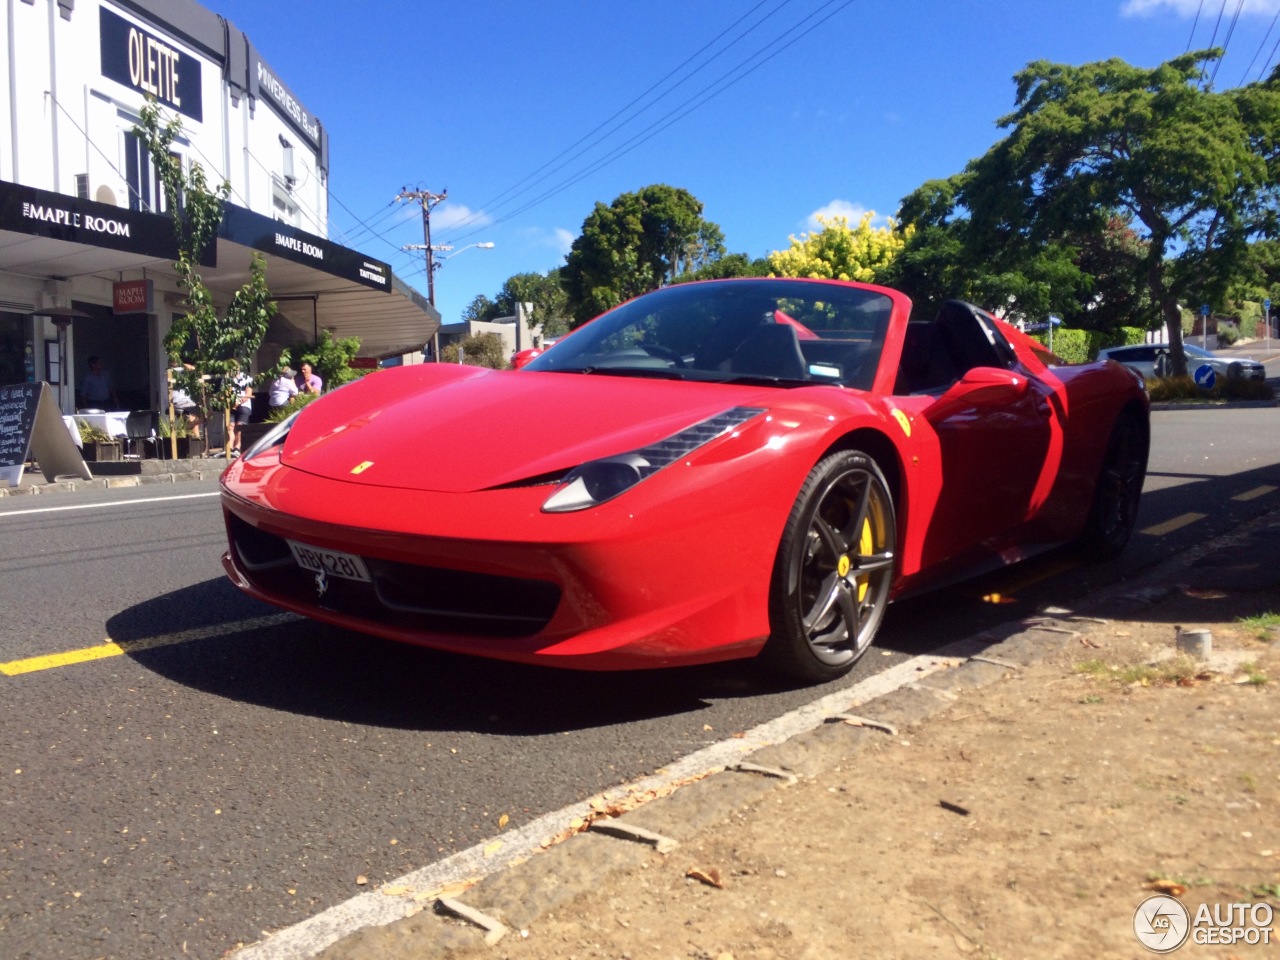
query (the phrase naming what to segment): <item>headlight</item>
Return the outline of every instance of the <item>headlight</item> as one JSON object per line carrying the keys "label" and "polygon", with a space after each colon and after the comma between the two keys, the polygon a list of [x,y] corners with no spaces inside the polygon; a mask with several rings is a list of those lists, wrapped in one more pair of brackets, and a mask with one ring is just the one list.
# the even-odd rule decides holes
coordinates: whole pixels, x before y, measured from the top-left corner
{"label": "headlight", "polygon": [[664,467],[690,454],[702,446],[764,412],[763,408],[735,407],[692,426],[650,446],[628,453],[592,461],[573,469],[560,483],[541,508],[545,512],[569,512],[585,509],[611,500]]}
{"label": "headlight", "polygon": [[282,444],[297,417],[301,411],[297,411],[276,425],[265,434],[243,454],[243,459],[249,459],[276,445]]}

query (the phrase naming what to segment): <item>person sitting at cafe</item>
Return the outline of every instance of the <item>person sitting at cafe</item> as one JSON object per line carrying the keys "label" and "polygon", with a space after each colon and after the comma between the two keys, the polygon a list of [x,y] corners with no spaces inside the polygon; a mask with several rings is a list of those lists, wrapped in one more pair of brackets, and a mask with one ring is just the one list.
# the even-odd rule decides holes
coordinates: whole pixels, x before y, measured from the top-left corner
{"label": "person sitting at cafe", "polygon": [[300,393],[304,393],[318,395],[322,392],[323,382],[319,376],[313,373],[312,365],[308,362],[304,361],[301,365],[300,373],[297,382],[297,386]]}
{"label": "person sitting at cafe", "polygon": [[268,407],[273,410],[286,406],[299,391],[294,378],[295,374],[291,367],[286,366],[281,369],[280,375],[270,384],[268,396]]}
{"label": "person sitting at cafe", "polygon": [[88,358],[88,370],[80,386],[80,403],[82,408],[106,410],[120,410],[119,402],[110,373],[104,369],[101,358],[95,355]]}

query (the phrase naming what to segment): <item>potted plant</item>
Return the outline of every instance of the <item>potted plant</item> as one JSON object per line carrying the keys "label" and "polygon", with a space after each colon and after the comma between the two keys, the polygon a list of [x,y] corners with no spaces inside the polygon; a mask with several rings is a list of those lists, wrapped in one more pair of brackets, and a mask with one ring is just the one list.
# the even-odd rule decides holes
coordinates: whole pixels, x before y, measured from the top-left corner
{"label": "potted plant", "polygon": [[191,436],[189,423],[185,417],[178,416],[171,419],[162,415],[158,421],[157,433],[161,458],[171,457],[174,445],[171,438],[176,439],[177,458],[187,458],[203,456],[207,445],[203,438]]}
{"label": "potted plant", "polygon": [[89,424],[77,418],[77,425],[81,441],[83,459],[87,462],[122,461],[121,445],[119,441],[115,440],[100,428]]}

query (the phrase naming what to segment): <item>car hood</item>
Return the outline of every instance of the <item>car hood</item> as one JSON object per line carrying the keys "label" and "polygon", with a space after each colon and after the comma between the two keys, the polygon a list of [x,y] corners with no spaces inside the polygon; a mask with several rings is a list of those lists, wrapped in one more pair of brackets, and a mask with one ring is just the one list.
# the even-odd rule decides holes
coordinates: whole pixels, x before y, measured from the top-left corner
{"label": "car hood", "polygon": [[745,405],[766,407],[786,392],[779,389],[612,376],[522,371],[495,371],[453,364],[425,364],[381,371],[323,397],[303,409],[288,436],[281,459],[287,466],[320,476],[363,485],[465,493],[539,478],[550,479],[585,461],[637,449],[730,408]]}

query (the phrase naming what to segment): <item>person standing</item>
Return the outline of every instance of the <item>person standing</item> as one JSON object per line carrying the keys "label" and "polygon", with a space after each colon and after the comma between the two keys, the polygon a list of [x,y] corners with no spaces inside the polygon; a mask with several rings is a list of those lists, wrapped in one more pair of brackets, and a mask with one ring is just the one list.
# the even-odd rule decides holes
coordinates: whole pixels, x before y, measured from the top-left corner
{"label": "person standing", "polygon": [[300,372],[297,382],[298,392],[318,395],[322,392],[323,382],[319,376],[313,373],[312,365],[304,360],[301,365]]}
{"label": "person standing", "polygon": [[251,422],[254,392],[251,382],[246,376],[240,380],[236,404],[233,414],[233,441],[232,448],[229,453],[229,457],[236,457],[240,455],[242,447],[242,437],[243,427]]}
{"label": "person standing", "polygon": [[280,375],[270,384],[268,396],[268,408],[274,410],[286,406],[299,392],[295,379],[295,374],[291,367],[286,366],[281,369]]}
{"label": "person standing", "polygon": [[80,385],[80,398],[82,407],[105,410],[119,410],[119,402],[110,373],[105,370],[100,357],[95,355],[88,358],[88,371]]}

